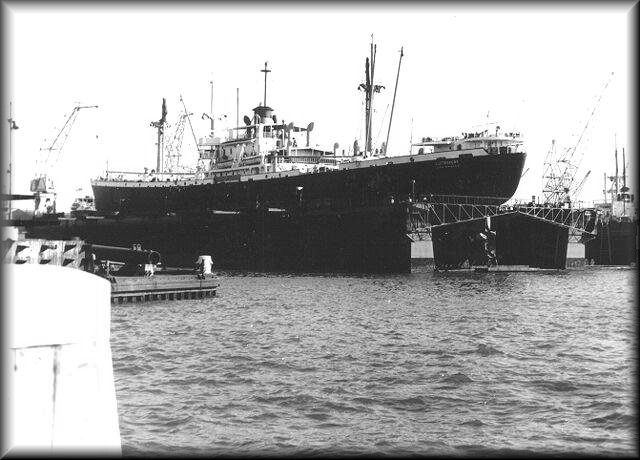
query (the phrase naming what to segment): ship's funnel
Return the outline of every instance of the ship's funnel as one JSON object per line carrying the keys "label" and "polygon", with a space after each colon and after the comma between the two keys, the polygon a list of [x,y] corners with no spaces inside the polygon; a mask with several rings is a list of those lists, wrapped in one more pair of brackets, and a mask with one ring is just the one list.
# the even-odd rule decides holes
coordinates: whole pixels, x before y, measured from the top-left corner
{"label": "ship's funnel", "polygon": [[253,109],[254,114],[258,116],[260,121],[260,123],[267,123],[268,119],[271,123],[273,120],[273,109],[267,106],[261,106],[261,105]]}
{"label": "ship's funnel", "polygon": [[307,127],[306,132],[306,146],[309,147],[310,145],[310,132],[313,130],[314,126],[314,122],[310,122]]}

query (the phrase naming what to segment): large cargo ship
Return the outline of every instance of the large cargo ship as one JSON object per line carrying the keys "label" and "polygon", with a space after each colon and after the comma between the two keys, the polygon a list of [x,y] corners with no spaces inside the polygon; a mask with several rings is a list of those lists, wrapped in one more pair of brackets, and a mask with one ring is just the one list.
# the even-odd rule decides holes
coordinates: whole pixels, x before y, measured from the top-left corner
{"label": "large cargo ship", "polygon": [[[275,123],[272,108],[260,106],[254,109],[255,122],[233,130],[228,139],[221,142],[211,138],[204,144],[200,158],[211,163],[207,169],[190,174],[158,173],[123,176],[110,174],[92,181],[96,210],[101,215],[155,215],[205,213],[217,211],[245,211],[263,206],[285,210],[306,209],[348,210],[360,207],[377,206],[431,194],[473,196],[487,203],[500,204],[511,198],[518,186],[526,156],[519,148],[522,142],[516,133],[500,134],[468,133],[460,137],[440,140],[424,139],[417,154],[394,156],[364,154],[345,156],[311,147],[308,141],[312,123],[307,128]],[[424,147],[433,147],[429,153]]]}
{"label": "large cargo ship", "polygon": [[[499,125],[492,134],[487,130],[441,139],[424,138],[412,147],[419,150],[403,155],[388,155],[385,143],[378,149],[374,149],[371,139],[371,119],[374,94],[385,87],[374,84],[376,46],[371,43],[371,56],[365,62],[365,82],[358,87],[365,92],[365,146],[361,153],[356,140],[350,154],[338,153],[336,144],[332,151],[311,146],[310,138],[315,122],[303,126],[278,120],[272,108],[267,105],[267,63],[262,71],[265,78],[263,103],[253,109],[253,117],[244,116],[244,125],[228,129],[224,140],[215,135],[213,117],[210,136],[200,142],[198,166],[189,173],[178,173],[174,170],[165,170],[167,159],[163,147],[167,113],[164,99],[160,121],[150,123],[158,130],[157,168],[149,174],[115,174],[106,172],[104,176],[92,181],[96,210],[101,215],[156,216],[183,214],[205,214],[218,211],[238,212],[264,208],[275,208],[287,211],[321,209],[339,211],[382,205],[411,200],[427,195],[475,196],[486,203],[501,204],[513,196],[519,183],[526,155],[521,149],[523,142],[518,133],[500,133]],[[401,51],[398,75],[403,54]]]}

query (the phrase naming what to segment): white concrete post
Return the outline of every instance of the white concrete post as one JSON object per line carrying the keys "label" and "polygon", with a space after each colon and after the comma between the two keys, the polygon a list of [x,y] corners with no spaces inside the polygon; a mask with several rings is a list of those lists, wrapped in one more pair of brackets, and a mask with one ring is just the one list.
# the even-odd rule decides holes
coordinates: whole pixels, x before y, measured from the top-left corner
{"label": "white concrete post", "polygon": [[80,270],[57,266],[30,264],[6,264],[2,267],[5,277],[5,290],[3,303],[5,307],[3,349],[3,374],[6,378],[2,401],[5,432],[0,457],[8,453],[15,454],[62,455],[72,453],[109,455],[122,455],[110,344],[110,284],[107,280]]}

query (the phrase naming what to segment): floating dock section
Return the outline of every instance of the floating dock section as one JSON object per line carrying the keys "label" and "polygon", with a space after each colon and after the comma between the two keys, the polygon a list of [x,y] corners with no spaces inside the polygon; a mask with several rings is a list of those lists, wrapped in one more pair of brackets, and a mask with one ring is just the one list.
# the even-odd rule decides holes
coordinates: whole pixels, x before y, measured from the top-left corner
{"label": "floating dock section", "polygon": [[506,266],[527,269],[566,269],[569,235],[577,235],[583,241],[595,238],[597,218],[596,210],[586,209],[556,208],[539,206],[511,206],[482,204],[480,197],[433,196],[421,202],[414,203],[409,206],[408,232],[414,241],[425,241],[430,237],[433,247],[434,269],[439,270],[453,270],[462,268]]}

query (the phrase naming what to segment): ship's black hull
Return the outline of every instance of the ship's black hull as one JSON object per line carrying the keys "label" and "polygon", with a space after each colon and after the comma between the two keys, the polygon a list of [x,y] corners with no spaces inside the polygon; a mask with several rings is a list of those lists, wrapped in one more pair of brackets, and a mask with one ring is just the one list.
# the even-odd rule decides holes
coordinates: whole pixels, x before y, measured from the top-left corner
{"label": "ship's black hull", "polygon": [[637,264],[638,249],[638,221],[612,221],[601,223],[597,226],[597,237],[585,243],[585,257],[588,264],[595,265],[633,265]]}
{"label": "ship's black hull", "polygon": [[28,238],[70,239],[76,236],[89,243],[126,247],[139,243],[144,248],[159,251],[165,266],[191,267],[199,255],[212,255],[215,268],[233,270],[296,272],[404,273],[410,272],[410,241],[406,234],[406,206],[397,205],[354,210],[346,212],[315,212],[300,214],[260,211],[235,214],[218,214],[108,219],[96,220],[92,219],[62,222],[58,225],[25,225]]}
{"label": "ship's black hull", "polygon": [[[212,210],[246,211],[259,208],[279,208],[287,210],[319,210],[348,211],[387,204],[427,195],[458,195],[483,197],[485,204],[500,204],[512,197],[519,183],[526,156],[524,153],[461,157],[452,159],[408,160],[401,162],[389,156],[387,164],[334,171],[295,175],[259,180],[242,181],[233,177],[211,183],[189,184],[183,181],[150,184],[142,181],[120,187],[117,182],[107,183],[99,181],[92,184],[97,212],[103,215],[140,216],[175,214],[206,214]],[[424,159],[425,155],[415,156]]]}

